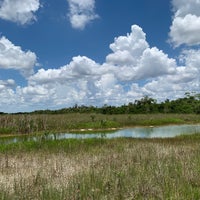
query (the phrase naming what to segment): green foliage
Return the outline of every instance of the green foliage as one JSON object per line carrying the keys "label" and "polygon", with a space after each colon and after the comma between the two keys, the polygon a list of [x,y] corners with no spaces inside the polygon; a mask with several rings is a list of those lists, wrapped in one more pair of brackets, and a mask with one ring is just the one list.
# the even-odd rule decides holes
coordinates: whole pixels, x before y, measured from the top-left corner
{"label": "green foliage", "polygon": [[[185,113],[189,114],[194,113],[199,114],[200,112],[200,94],[195,94],[185,93],[185,97],[176,99],[177,100],[171,100],[167,99],[163,102],[157,102],[157,100],[147,96],[145,96],[142,98],[133,102],[128,103],[128,105],[124,105],[118,106],[118,107],[105,104],[103,107],[86,106],[82,105],[83,106],[78,106],[77,104],[73,107],[66,108],[59,110],[49,111],[51,110],[37,111],[36,111],[32,113],[39,114],[54,114],[75,113],[91,113],[112,114],[138,114],[159,113]],[[91,117],[94,121],[94,119],[91,114]]]}
{"label": "green foliage", "polygon": [[15,132],[14,128],[4,127],[0,127],[0,134],[5,134],[6,135],[11,134]]}
{"label": "green foliage", "polygon": [[[192,94],[186,92],[185,97],[176,99],[177,100],[171,100],[167,99],[163,102],[159,102],[151,97],[145,96],[142,98],[133,102],[130,102],[126,105],[117,106],[113,106],[105,104],[105,105],[101,107],[87,106],[82,105],[80,106],[76,104],[74,107],[65,108],[58,110],[41,110],[35,111],[31,113],[15,113],[18,115],[24,116],[18,121],[20,129],[21,128],[20,132],[27,132],[32,128],[39,129],[45,126],[45,122],[41,118],[40,125],[37,127],[31,120],[29,115],[40,114],[53,114],[57,115],[61,114],[84,113],[90,113],[91,121],[96,121],[94,113],[97,114],[110,114],[108,115],[115,114],[142,114],[165,113],[169,113],[192,114],[200,114],[200,94]],[[0,116],[8,116],[4,113],[0,113]],[[32,127],[30,127],[30,122],[31,124]]]}

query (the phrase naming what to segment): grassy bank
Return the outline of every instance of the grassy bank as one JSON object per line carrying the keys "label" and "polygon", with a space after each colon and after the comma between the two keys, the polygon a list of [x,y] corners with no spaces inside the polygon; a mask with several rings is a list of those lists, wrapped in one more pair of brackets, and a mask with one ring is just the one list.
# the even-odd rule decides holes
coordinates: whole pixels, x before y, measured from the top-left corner
{"label": "grassy bank", "polygon": [[54,200],[58,199],[62,200],[83,199],[183,199],[200,199],[200,136],[197,134],[192,136],[185,136],[169,139],[114,139],[110,140],[100,139],[74,140],[47,141],[39,142],[27,142],[19,144],[14,144],[5,146],[3,144],[0,149],[0,199],[27,199],[43,199]]}
{"label": "grassy bank", "polygon": [[5,115],[0,115],[0,135],[22,134],[26,134],[42,132],[60,132],[77,130],[84,129],[92,129],[94,130],[114,128],[136,126],[162,125],[171,124],[196,123],[200,123],[200,115],[190,114],[148,114],[126,115],[127,114],[119,115],[114,115],[92,114],[86,114],[75,113],[71,114],[59,114],[55,115],[51,114],[43,115],[45,114],[29,115],[31,114]]}

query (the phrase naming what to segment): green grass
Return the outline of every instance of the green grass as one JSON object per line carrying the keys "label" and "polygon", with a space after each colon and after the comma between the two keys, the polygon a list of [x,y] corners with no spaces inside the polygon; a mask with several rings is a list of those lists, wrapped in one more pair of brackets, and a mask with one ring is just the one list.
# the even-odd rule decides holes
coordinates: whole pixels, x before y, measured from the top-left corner
{"label": "green grass", "polygon": [[0,116],[0,135],[46,133],[37,141],[26,141],[18,143],[6,145],[0,145],[0,199],[5,200],[21,199],[52,200],[106,199],[200,199],[200,134],[188,135],[183,135],[175,138],[165,139],[129,139],[125,138],[111,139],[86,139],[78,140],[74,139],[49,141],[45,139],[45,135],[49,132],[57,132],[70,131],[84,129],[92,129],[94,130],[134,126],[141,126],[192,123],[200,123],[200,115],[179,115],[175,114],[141,115],[121,115],[77,114],[55,115],[6,115]]}
{"label": "green grass", "polygon": [[97,199],[181,199],[200,199],[200,136],[197,134],[187,136],[180,136],[175,138],[165,139],[131,139],[121,138],[108,140],[104,139],[95,139],[77,140],[73,139],[67,140],[50,141],[26,142],[19,144],[3,145],[0,149],[0,199],[44,199],[52,200]]}
{"label": "green grass", "polygon": [[0,115],[0,135],[24,134],[28,134],[50,132],[61,132],[76,131],[82,129],[92,129],[94,130],[115,128],[124,127],[139,126],[160,125],[175,124],[196,123],[200,123],[200,115],[190,114],[152,114],[120,115],[114,115],[92,114],[86,114],[75,113],[71,114],[45,115],[43,114],[33,115]]}
{"label": "green grass", "polygon": [[27,141],[16,143],[8,144],[4,144],[0,145],[0,153],[6,153],[4,152],[11,153],[31,152],[37,152],[39,151],[44,153],[48,152],[57,152],[61,151],[67,153],[71,153],[69,154],[85,151],[88,149],[88,151],[95,147],[95,148],[109,142],[109,140],[103,139],[95,139],[91,138],[93,139],[85,139],[81,140],[77,139],[73,139],[53,140],[42,140],[44,139],[37,141]]}
{"label": "green grass", "polygon": [[0,134],[7,135],[9,135],[16,132],[15,131],[13,128],[7,127],[1,127],[0,130]]}

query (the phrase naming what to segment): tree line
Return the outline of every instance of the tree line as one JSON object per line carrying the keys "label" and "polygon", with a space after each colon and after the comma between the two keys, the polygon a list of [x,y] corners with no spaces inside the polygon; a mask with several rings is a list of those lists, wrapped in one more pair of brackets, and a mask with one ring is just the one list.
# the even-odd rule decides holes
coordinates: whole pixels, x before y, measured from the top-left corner
{"label": "tree line", "polygon": [[[17,114],[57,114],[78,113],[90,113],[111,114],[144,114],[163,113],[167,113],[188,114],[200,114],[200,94],[191,95],[190,93],[185,93],[184,97],[173,100],[166,99],[164,102],[157,102],[157,100],[153,98],[146,96],[140,99],[133,102],[119,106],[114,106],[108,105],[106,104],[101,107],[80,105],[76,104],[74,106],[60,109],[58,110],[38,110],[31,112],[24,112],[14,113]],[[0,115],[3,115],[7,113],[1,112],[0,111]]]}
{"label": "tree line", "polygon": [[89,106],[82,105],[80,106],[76,104],[72,107],[65,108],[57,110],[40,110],[32,112],[34,114],[55,114],[76,113],[91,113],[112,114],[143,114],[164,113],[195,114],[200,114],[200,94],[191,95],[190,93],[185,93],[185,95],[183,98],[179,98],[175,100],[171,100],[167,99],[163,102],[157,102],[157,100],[147,96],[145,96],[142,98],[133,102],[119,106],[113,106],[105,104],[105,105],[101,107]]}

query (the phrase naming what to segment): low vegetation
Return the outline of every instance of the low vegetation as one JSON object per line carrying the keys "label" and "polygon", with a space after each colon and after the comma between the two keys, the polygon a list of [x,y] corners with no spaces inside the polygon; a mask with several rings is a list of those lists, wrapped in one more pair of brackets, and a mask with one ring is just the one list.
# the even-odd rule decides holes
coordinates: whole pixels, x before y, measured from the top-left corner
{"label": "low vegetation", "polygon": [[[127,138],[107,139],[103,138],[99,139],[79,139],[47,140],[42,136],[40,140],[34,141],[25,140],[24,142],[0,145],[0,199],[5,200],[12,200],[16,199],[25,200],[76,200],[95,199],[95,200],[110,199],[200,199],[200,134],[196,134],[192,135],[186,135],[173,138],[163,139],[139,139]],[[67,131],[90,130],[105,130],[113,128],[136,126],[145,126],[175,124],[188,124],[200,122],[200,99],[199,95],[192,96],[186,93],[186,97],[172,101],[167,100],[163,103],[158,103],[153,99],[145,97],[138,101],[120,107],[106,106],[101,108],[81,106],[76,105],[72,108],[63,109],[56,111],[36,111],[32,113],[24,113],[10,114],[0,113],[0,136],[8,136],[26,134],[34,134],[43,133],[44,136],[49,133],[55,133]]]}
{"label": "low vegetation", "polygon": [[25,134],[42,133],[46,133],[50,132],[53,133],[75,131],[82,129],[91,130],[107,130],[105,129],[124,127],[140,126],[159,125],[193,123],[200,123],[200,115],[192,114],[116,114],[108,115],[100,114],[92,113],[94,114],[86,113],[70,113],[68,114],[16,114],[12,114],[0,115],[0,135]]}
{"label": "low vegetation", "polygon": [[56,110],[48,110],[36,111],[29,113],[22,113],[8,114],[0,112],[0,135],[23,134],[46,132],[57,132],[70,131],[84,129],[90,129],[94,130],[124,127],[131,126],[161,125],[171,124],[192,123],[198,123],[200,120],[200,94],[191,95],[190,93],[186,93],[184,98],[180,98],[176,100],[167,100],[164,102],[157,103],[157,101],[147,96],[141,99],[127,105],[117,106],[119,107],[105,105],[99,108],[92,106],[80,106],[76,105],[73,107]]}
{"label": "low vegetation", "polygon": [[103,139],[69,140],[34,142],[26,142],[18,144],[2,145],[0,149],[0,199],[4,200],[23,199],[42,199],[55,200],[102,199],[200,199],[200,138],[197,134],[193,136],[183,136],[171,139],[121,139],[123,138],[109,140]]}

